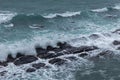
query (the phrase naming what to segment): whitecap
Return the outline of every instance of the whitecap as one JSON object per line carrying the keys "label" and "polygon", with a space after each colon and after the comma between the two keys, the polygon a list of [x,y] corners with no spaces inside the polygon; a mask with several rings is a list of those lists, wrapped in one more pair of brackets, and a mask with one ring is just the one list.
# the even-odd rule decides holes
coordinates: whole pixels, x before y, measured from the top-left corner
{"label": "whitecap", "polygon": [[105,12],[109,10],[105,7],[106,8],[102,8],[90,10],[93,12]]}
{"label": "whitecap", "polygon": [[76,12],[70,12],[68,11],[64,13],[58,13],[50,14],[43,16],[46,18],[54,18],[58,16],[65,17],[69,17],[79,15],[82,13],[80,11]]}
{"label": "whitecap", "polygon": [[13,18],[16,14],[17,13],[13,13],[8,11],[0,11],[0,24],[3,23],[7,22]]}

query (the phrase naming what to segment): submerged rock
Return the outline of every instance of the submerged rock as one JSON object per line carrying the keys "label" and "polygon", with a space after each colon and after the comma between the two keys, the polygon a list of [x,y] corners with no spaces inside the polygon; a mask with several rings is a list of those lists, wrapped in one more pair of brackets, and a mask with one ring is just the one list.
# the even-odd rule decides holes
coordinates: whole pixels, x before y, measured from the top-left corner
{"label": "submerged rock", "polygon": [[113,57],[113,55],[111,55],[115,52],[108,50],[106,50],[101,52],[97,55],[99,56],[103,56],[106,57],[104,56],[109,57]]}
{"label": "submerged rock", "polygon": [[99,48],[95,46],[82,46],[80,47],[72,50],[72,51],[74,54],[83,52],[87,51],[85,52],[91,51]]}
{"label": "submerged rock", "polygon": [[30,55],[26,55],[28,56],[24,56],[16,59],[14,62],[15,65],[20,65],[30,63],[34,61],[38,60],[38,58],[34,56]]}
{"label": "submerged rock", "polygon": [[36,64],[32,64],[32,68],[33,67],[37,69],[44,68],[46,64],[44,63],[34,63]]}
{"label": "submerged rock", "polygon": [[73,61],[78,60],[78,58],[74,56],[68,56],[70,57],[65,57],[65,58],[70,60]]}
{"label": "submerged rock", "polygon": [[0,76],[6,76],[4,75],[8,72],[6,71],[2,71],[1,73],[0,71]]}
{"label": "submerged rock", "polygon": [[33,68],[29,68],[25,71],[29,73],[31,72],[35,72],[37,70]]}
{"label": "submerged rock", "polygon": [[113,43],[115,45],[120,45],[120,41],[116,40],[114,40]]}
{"label": "submerged rock", "polygon": [[66,60],[59,58],[55,58],[50,60],[49,61],[50,64],[61,65],[65,63],[66,61]]}
{"label": "submerged rock", "polygon": [[71,48],[73,47],[65,42],[63,43],[59,42],[58,41],[57,46],[59,46],[60,49],[64,49]]}
{"label": "submerged rock", "polygon": [[118,49],[116,50],[120,50],[120,46],[116,48]]}
{"label": "submerged rock", "polygon": [[80,53],[78,56],[83,57],[87,56],[89,54],[85,52]]}
{"label": "submerged rock", "polygon": [[97,34],[93,34],[88,37],[91,39],[98,39],[100,36]]}
{"label": "submerged rock", "polygon": [[45,54],[41,54],[37,56],[44,59],[48,59],[56,57],[63,55],[62,53],[56,53],[53,51],[49,51],[49,52]]}
{"label": "submerged rock", "polygon": [[116,33],[120,34],[120,29],[116,29],[116,30],[111,33]]}
{"label": "submerged rock", "polygon": [[8,66],[8,64],[5,60],[4,62],[0,62],[0,66]]}

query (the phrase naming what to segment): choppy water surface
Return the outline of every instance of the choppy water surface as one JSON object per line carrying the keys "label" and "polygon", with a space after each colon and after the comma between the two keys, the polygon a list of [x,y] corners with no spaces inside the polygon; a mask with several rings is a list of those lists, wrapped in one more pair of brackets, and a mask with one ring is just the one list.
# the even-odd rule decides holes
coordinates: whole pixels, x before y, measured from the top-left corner
{"label": "choppy water surface", "polygon": [[[114,30],[119,28],[120,24],[120,1],[118,0],[64,0],[60,0],[62,1],[56,0],[35,0],[37,1],[31,0],[10,0],[12,1],[6,0],[0,0],[0,56],[0,60],[4,60],[8,54],[9,53],[13,54],[14,55],[18,52],[27,52],[28,50],[28,53],[35,54],[35,53],[34,49],[35,45],[39,45],[43,47],[45,47],[48,45],[55,46],[56,42],[61,41],[67,41],[71,44],[75,46],[82,46],[80,45],[85,43],[81,43],[78,39],[82,36],[86,37],[91,34],[96,33],[101,35],[103,33],[109,33]],[[111,59],[105,59],[95,60],[91,61],[86,59],[81,58],[77,61],[59,68],[58,68],[54,66],[50,69],[47,70],[49,71],[43,70],[38,70],[37,72],[30,74],[25,75],[27,76],[23,75],[26,74],[23,70],[25,69],[25,65],[22,69],[11,64],[6,68],[9,72],[6,77],[1,77],[1,80],[55,80],[119,80],[120,78],[119,66],[120,61],[118,57],[120,56],[116,57],[112,57]],[[93,40],[87,40],[87,45],[94,44],[103,48],[113,50],[113,46],[109,43],[115,39],[119,39],[119,36],[113,35],[111,33],[112,37],[104,36],[102,35],[100,40],[99,41],[95,41],[96,43],[95,44]],[[13,77],[13,72],[17,72],[18,75]],[[119,54],[119,50],[117,53]]]}

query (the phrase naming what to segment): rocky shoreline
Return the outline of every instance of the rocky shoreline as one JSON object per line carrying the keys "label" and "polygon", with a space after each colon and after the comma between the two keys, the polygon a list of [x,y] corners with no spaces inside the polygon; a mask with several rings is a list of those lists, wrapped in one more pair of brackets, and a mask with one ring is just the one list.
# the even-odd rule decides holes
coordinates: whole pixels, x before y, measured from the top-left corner
{"label": "rocky shoreline", "polygon": [[[97,50],[101,50],[102,49],[97,46],[88,46],[84,45],[86,46],[74,47],[72,46],[66,42],[58,42],[57,45],[57,47],[47,46],[47,48],[45,49],[41,47],[36,47],[35,49],[37,53],[37,55],[24,55],[24,53],[17,53],[17,54],[16,58],[13,58],[11,54],[9,54],[6,61],[0,62],[0,66],[4,67],[8,66],[9,63],[12,63],[17,66],[20,66],[26,64],[31,63],[33,64],[31,64],[32,66],[32,67],[27,69],[26,72],[33,72],[37,70],[37,69],[44,68],[49,68],[51,67],[43,62],[36,63],[32,63],[40,59],[48,60],[48,63],[53,65],[60,66],[67,63],[69,61],[67,60],[73,61],[77,60],[77,57],[73,56],[66,56],[63,58],[59,57],[61,56],[74,54],[72,55],[78,55],[78,57],[82,57],[83,58],[90,55],[91,53],[89,52]],[[108,55],[106,56],[113,54],[114,52],[110,50],[105,50],[103,49],[102,51],[95,56],[90,58],[90,57],[87,59],[95,59],[101,57],[99,56],[104,56]],[[120,47],[117,45],[120,45],[120,40],[114,40],[111,44],[115,46],[118,46],[116,50],[120,50]],[[90,38],[95,39],[100,37],[96,34],[93,34],[89,36]],[[116,34],[120,34],[120,29],[118,29],[111,33]],[[0,75],[3,76],[4,76],[4,74],[8,71],[2,71],[1,73],[0,71]]]}

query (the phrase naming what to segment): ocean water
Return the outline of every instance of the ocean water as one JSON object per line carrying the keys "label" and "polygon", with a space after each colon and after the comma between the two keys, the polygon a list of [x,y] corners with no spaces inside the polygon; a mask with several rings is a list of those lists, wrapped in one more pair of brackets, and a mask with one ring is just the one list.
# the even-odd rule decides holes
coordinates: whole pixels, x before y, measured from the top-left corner
{"label": "ocean water", "polygon": [[[116,39],[120,40],[119,35],[109,34],[109,35],[113,36],[111,37],[104,35],[104,33],[109,33],[114,30],[119,28],[120,24],[120,0],[0,0],[0,61],[4,61],[9,53],[10,53],[15,57],[17,52],[22,52],[31,54],[35,55],[36,54],[35,50],[35,46],[38,45],[45,48],[47,45],[56,46],[57,41],[66,41],[70,43],[71,45],[76,46],[80,46],[84,44],[89,45],[94,44],[102,48],[109,49],[115,51],[110,43],[114,40]],[[19,67],[14,66],[12,63],[6,68],[3,69],[8,70],[8,74],[4,77],[0,77],[2,78],[0,80],[119,80],[120,78],[120,74],[119,70],[120,64],[119,56],[115,56],[113,58],[109,59],[105,59],[93,61],[81,58],[77,61],[73,62],[68,65],[65,65],[61,67],[57,67],[52,65],[51,64],[52,68],[47,70],[39,70],[31,74],[27,74],[23,71],[28,65],[22,66],[22,69]],[[85,41],[85,43],[78,40],[76,40],[82,37],[82,36],[87,37],[94,33],[100,34],[101,38],[100,39],[96,41],[92,40]],[[18,75],[13,77],[13,73],[17,73]],[[115,54],[119,55],[119,51],[116,51]],[[97,52],[93,52],[94,54],[98,54],[98,50]]]}

